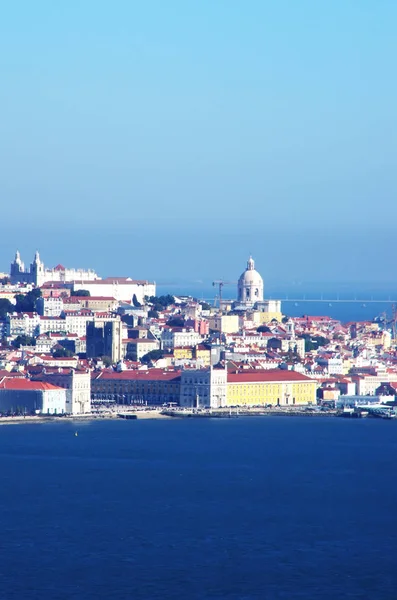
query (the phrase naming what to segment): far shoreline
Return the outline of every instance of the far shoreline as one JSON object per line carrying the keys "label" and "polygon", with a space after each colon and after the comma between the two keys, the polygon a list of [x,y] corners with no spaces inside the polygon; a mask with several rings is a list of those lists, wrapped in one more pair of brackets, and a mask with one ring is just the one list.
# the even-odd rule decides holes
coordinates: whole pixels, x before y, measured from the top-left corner
{"label": "far shoreline", "polygon": [[[218,410],[214,409],[209,409],[198,411],[170,410],[143,409],[132,410],[128,407],[116,412],[108,413],[93,413],[82,415],[57,416],[53,415],[35,415],[0,417],[0,425],[11,425],[57,423],[68,423],[76,425],[83,423],[98,421],[129,420],[142,420],[146,421],[159,420],[229,419],[244,417],[321,417],[327,418],[340,416],[340,411],[334,410],[323,411],[317,410],[313,407],[292,408],[292,407],[266,409],[238,408]],[[120,416],[122,414],[135,415],[136,418],[127,419]]]}

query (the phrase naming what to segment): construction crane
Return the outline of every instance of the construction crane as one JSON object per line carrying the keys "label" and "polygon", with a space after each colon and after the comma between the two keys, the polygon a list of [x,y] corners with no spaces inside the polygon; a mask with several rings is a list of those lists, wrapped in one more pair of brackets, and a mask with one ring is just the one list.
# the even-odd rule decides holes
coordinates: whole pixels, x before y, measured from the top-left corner
{"label": "construction crane", "polygon": [[222,302],[222,291],[224,286],[227,285],[235,285],[238,283],[234,281],[216,280],[212,282],[213,287],[218,286],[218,290],[219,306],[221,306]]}

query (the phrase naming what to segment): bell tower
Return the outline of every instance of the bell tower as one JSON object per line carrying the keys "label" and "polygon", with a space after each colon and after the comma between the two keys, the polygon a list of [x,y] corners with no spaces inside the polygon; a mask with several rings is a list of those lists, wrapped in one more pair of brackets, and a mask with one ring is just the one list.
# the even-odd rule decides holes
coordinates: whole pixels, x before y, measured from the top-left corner
{"label": "bell tower", "polygon": [[39,253],[40,252],[36,251],[33,263],[32,262],[30,270],[31,276],[31,282],[37,286],[42,285],[45,281],[44,263],[40,259]]}
{"label": "bell tower", "polygon": [[11,283],[21,282],[25,280],[25,268],[24,264],[21,259],[19,251],[17,249],[13,263],[11,263],[10,272],[10,277]]}

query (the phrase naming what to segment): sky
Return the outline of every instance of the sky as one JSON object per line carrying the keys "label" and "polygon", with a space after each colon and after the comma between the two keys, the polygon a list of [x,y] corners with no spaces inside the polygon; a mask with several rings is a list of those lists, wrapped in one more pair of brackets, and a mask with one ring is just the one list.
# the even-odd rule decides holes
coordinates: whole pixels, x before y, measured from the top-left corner
{"label": "sky", "polygon": [[1,203],[0,270],[7,270],[17,247],[28,264],[38,247],[46,266],[94,267],[100,275],[125,275],[165,282],[211,281],[218,278],[237,279],[251,253],[266,285],[347,282],[394,283],[397,164],[397,80],[395,75],[397,4],[394,0],[132,0],[34,0],[17,0],[0,5],[0,193]]}

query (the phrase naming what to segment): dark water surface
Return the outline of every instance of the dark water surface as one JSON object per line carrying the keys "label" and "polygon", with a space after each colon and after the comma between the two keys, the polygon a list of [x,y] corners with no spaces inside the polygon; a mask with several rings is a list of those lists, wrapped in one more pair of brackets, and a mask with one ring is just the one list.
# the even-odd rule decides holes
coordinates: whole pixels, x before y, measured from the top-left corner
{"label": "dark water surface", "polygon": [[78,426],[79,436],[74,436],[76,425],[65,423],[0,427],[0,599],[8,599],[186,599],[393,599],[397,599],[397,423],[372,420],[352,421],[321,418],[279,418],[275,417],[214,420],[137,421],[95,422]]}

